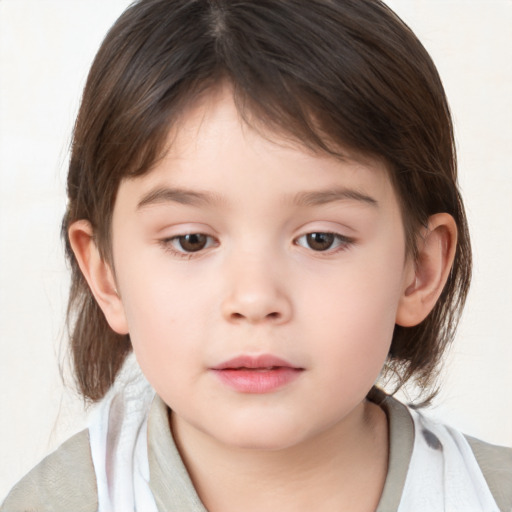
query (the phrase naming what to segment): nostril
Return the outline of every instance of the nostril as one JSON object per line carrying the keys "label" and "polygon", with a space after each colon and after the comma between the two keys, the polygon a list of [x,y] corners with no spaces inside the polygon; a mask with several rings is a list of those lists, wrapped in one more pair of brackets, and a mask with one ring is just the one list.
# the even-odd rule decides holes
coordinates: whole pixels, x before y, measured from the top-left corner
{"label": "nostril", "polygon": [[[281,313],[277,312],[272,312],[265,315],[263,317],[271,320],[277,320],[281,318]],[[250,317],[238,312],[233,312],[231,315],[231,319],[234,320],[241,320],[245,318],[251,319],[250,318]]]}

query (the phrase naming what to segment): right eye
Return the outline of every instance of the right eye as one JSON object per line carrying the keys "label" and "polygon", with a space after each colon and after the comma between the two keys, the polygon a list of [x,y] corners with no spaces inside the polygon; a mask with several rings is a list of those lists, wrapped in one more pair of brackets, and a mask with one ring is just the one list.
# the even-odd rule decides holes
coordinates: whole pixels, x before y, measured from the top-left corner
{"label": "right eye", "polygon": [[215,245],[215,241],[211,236],[201,233],[190,233],[169,238],[162,241],[166,247],[175,252],[181,254],[186,254],[195,253]]}

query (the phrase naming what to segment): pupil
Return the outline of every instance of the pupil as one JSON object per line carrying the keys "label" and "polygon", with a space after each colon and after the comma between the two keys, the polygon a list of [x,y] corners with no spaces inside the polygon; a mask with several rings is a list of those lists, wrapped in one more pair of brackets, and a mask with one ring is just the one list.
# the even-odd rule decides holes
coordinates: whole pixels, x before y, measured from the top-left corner
{"label": "pupil", "polygon": [[330,248],[333,244],[335,235],[331,233],[311,233],[307,235],[308,244],[313,250],[320,251],[324,251]]}
{"label": "pupil", "polygon": [[206,246],[207,240],[207,236],[202,234],[187,234],[189,235],[180,236],[179,241],[180,245],[184,251],[189,252],[194,252],[198,251],[202,249]]}

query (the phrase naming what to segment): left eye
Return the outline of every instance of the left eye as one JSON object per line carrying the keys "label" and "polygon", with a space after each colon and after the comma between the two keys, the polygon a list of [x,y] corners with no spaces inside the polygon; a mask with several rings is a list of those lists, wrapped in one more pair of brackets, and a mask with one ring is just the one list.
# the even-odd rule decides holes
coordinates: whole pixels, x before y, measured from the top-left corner
{"label": "left eye", "polygon": [[303,235],[296,239],[296,243],[301,246],[319,252],[326,251],[330,249],[334,249],[349,245],[351,240],[339,234],[328,232],[314,232]]}
{"label": "left eye", "polygon": [[192,253],[200,251],[206,248],[211,246],[214,242],[211,236],[200,233],[193,233],[189,234],[173,237],[167,241],[173,246],[172,247],[179,252],[186,253]]}

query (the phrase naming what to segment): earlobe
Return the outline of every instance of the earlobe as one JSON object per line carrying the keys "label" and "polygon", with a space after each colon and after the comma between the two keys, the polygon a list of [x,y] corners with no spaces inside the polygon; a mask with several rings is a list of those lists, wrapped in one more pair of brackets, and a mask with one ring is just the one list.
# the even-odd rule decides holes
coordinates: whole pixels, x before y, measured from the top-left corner
{"label": "earlobe", "polygon": [[110,266],[101,256],[94,239],[92,226],[87,220],[80,220],[71,224],[68,233],[71,246],[81,270],[98,304],[102,310],[111,328],[119,334],[128,334],[128,329],[122,301],[117,291],[114,275]]}
{"label": "earlobe", "polygon": [[455,255],[457,240],[457,229],[456,224],[452,216],[446,213],[433,214],[429,219],[428,226],[423,230],[418,241],[417,250],[417,258],[415,262],[411,262],[410,269],[406,274],[404,285],[396,316],[396,323],[401,326],[412,327],[423,321],[434,307],[443,290],[450,273]]}

